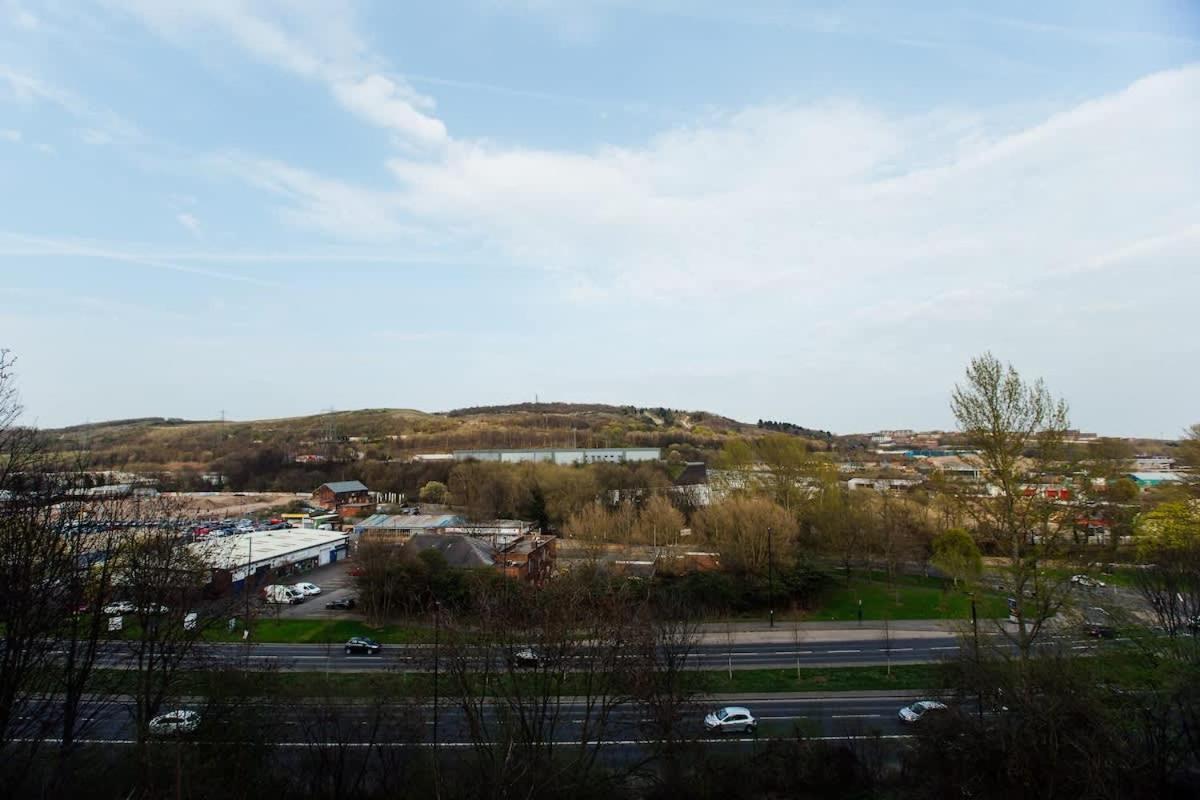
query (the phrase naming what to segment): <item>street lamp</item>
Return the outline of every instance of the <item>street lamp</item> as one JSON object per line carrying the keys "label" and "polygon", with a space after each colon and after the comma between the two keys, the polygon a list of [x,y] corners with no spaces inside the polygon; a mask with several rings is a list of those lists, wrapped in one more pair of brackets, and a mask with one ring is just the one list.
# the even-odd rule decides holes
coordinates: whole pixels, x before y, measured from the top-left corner
{"label": "street lamp", "polygon": [[775,621],[774,599],[773,578],[773,533],[772,529],[769,525],[767,529],[768,541],[768,554],[769,606],[769,627],[773,628]]}
{"label": "street lamp", "polygon": [[435,654],[433,676],[433,750],[436,765],[439,730],[439,671],[440,649],[440,601],[435,600]]}
{"label": "street lamp", "polygon": [[976,666],[976,673],[975,678],[976,682],[979,687],[978,698],[978,714],[981,721],[983,717],[982,698],[982,688],[979,683],[981,679],[979,672],[979,665],[980,661],[979,652],[978,627],[976,600],[976,593],[973,591],[969,593],[971,608],[971,615],[973,631],[974,647],[974,658]]}

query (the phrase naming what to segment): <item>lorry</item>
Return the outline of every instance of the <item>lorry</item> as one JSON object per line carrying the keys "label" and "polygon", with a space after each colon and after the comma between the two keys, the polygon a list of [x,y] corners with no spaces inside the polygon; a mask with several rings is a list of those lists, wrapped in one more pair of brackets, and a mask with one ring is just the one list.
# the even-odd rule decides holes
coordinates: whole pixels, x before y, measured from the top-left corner
{"label": "lorry", "polygon": [[294,604],[302,602],[305,598],[303,593],[290,586],[284,585],[268,585],[262,589],[261,595],[264,602],[271,604]]}

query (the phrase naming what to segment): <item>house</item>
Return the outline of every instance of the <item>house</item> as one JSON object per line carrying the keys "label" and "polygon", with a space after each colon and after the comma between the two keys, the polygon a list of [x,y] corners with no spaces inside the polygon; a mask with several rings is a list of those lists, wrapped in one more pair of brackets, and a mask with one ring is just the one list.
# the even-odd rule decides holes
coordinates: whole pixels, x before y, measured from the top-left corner
{"label": "house", "polygon": [[498,566],[506,576],[529,582],[539,586],[554,573],[556,554],[556,538],[552,536],[530,535],[521,537],[498,552]]}
{"label": "house", "polygon": [[315,503],[323,508],[345,516],[356,516],[361,513],[369,513],[367,508],[373,508],[367,487],[358,480],[330,482],[323,484],[314,491],[312,496]]}
{"label": "house", "polygon": [[948,455],[946,456],[931,456],[922,460],[917,469],[925,468],[939,471],[948,478],[971,480],[979,480],[982,473],[982,466],[977,458],[967,455]]}
{"label": "house", "polygon": [[483,539],[464,534],[444,533],[420,533],[412,536],[404,546],[406,551],[414,555],[428,551],[436,551],[443,556],[450,567],[457,569],[470,569],[485,568],[496,569],[506,576],[540,585],[553,574],[555,563],[555,538],[551,536],[530,535],[522,537],[502,547],[495,547]]}

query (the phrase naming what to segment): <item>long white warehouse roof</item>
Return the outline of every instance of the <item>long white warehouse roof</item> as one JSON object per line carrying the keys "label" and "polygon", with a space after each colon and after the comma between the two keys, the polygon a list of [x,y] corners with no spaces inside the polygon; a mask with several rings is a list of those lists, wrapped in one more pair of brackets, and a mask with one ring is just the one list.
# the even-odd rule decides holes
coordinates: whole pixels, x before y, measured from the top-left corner
{"label": "long white warehouse roof", "polygon": [[209,566],[219,569],[231,569],[278,559],[310,549],[336,545],[346,541],[348,535],[334,531],[314,529],[292,528],[293,529],[256,532],[209,539],[192,543],[191,547]]}

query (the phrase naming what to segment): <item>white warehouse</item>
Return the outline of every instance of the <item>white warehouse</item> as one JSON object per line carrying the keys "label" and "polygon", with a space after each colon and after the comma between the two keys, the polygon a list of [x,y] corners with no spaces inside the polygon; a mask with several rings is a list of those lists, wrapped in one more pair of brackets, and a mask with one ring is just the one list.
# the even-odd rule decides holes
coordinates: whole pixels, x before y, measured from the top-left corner
{"label": "white warehouse", "polygon": [[227,573],[233,584],[244,580],[247,574],[271,572],[278,573],[296,572],[335,562],[347,556],[348,536],[343,533],[326,530],[293,528],[289,529],[249,533],[205,540],[191,544],[192,549],[213,570]]}
{"label": "white warehouse", "polygon": [[661,460],[661,450],[657,448],[563,448],[559,449],[464,450],[455,451],[453,455],[456,461],[476,460],[481,461],[496,461],[508,463],[531,462],[550,462],[558,464],[639,462]]}

